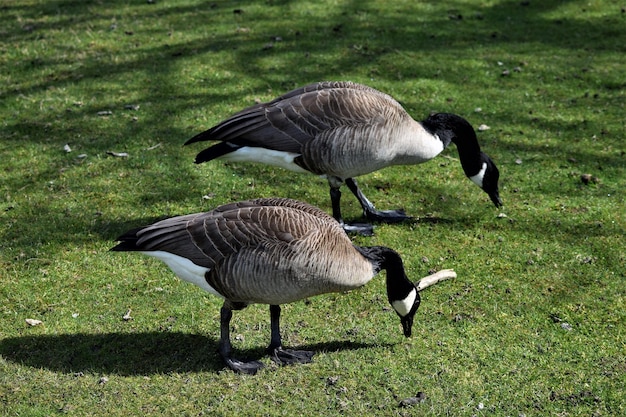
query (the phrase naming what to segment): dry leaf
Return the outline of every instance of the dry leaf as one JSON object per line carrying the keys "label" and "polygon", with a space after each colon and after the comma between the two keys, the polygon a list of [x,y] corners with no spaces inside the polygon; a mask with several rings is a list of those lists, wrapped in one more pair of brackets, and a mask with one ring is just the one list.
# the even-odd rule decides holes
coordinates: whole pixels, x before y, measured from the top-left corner
{"label": "dry leaf", "polygon": [[42,324],[44,323],[40,320],[34,319],[25,319],[26,323],[31,326],[37,326]]}
{"label": "dry leaf", "polygon": [[109,155],[116,157],[128,157],[129,155],[129,154],[125,152],[121,152],[107,151],[106,153]]}

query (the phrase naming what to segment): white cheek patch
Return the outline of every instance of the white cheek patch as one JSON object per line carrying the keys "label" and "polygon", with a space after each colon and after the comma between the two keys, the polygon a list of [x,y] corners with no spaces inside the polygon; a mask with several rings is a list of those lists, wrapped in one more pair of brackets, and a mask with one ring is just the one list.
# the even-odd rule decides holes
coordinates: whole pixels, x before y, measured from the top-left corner
{"label": "white cheek patch", "polygon": [[190,261],[189,259],[163,251],[142,251],[141,253],[157,258],[166,263],[171,270],[180,278],[196,285],[208,292],[222,298],[224,297],[206,282],[205,275],[209,270],[208,268],[199,266]]}
{"label": "white cheek patch", "polygon": [[246,147],[241,148],[222,157],[223,160],[235,162],[257,162],[280,167],[291,171],[304,173],[310,171],[307,171],[295,163],[293,160],[301,154],[295,153],[278,151],[259,147]]}
{"label": "white cheek patch", "polygon": [[408,295],[405,299],[401,300],[397,300],[392,302],[392,306],[397,313],[402,317],[404,317],[412,310],[417,294],[417,292],[414,288]]}
{"label": "white cheek patch", "polygon": [[487,168],[487,164],[488,163],[484,162],[481,169],[476,175],[469,177],[472,182],[473,182],[481,188],[483,187],[483,179]]}

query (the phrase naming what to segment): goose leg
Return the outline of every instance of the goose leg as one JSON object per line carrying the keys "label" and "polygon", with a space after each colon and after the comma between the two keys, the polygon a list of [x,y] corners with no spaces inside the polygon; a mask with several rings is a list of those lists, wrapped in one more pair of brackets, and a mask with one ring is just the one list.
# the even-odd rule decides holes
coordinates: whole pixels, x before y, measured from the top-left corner
{"label": "goose leg", "polygon": [[362,207],[365,216],[368,220],[389,223],[395,223],[410,219],[411,217],[406,215],[403,209],[395,210],[386,210],[384,211],[376,210],[375,206],[371,203],[358,187],[355,180],[353,178],[349,178],[344,181],[348,187],[356,197]]}
{"label": "goose leg", "polygon": [[333,217],[339,222],[343,224],[343,220],[341,214],[340,204],[341,192],[338,186],[337,188],[332,186],[330,188],[330,193]]}
{"label": "goose leg", "polygon": [[256,374],[259,369],[263,367],[262,363],[258,361],[244,362],[238,360],[231,357],[232,348],[230,340],[230,323],[232,316],[232,309],[224,305],[220,311],[220,332],[219,353],[227,367],[236,372],[253,375]]}
{"label": "goose leg", "polygon": [[338,178],[333,181],[329,179],[331,203],[332,206],[333,216],[342,226],[346,233],[360,234],[364,236],[373,236],[373,227],[371,224],[361,223],[348,224],[344,222],[341,215],[340,202],[341,194],[340,187],[342,182]]}
{"label": "goose leg", "polygon": [[282,346],[282,342],[280,332],[280,325],[279,325],[281,309],[279,305],[270,305],[271,331],[271,341],[268,347],[268,351],[272,360],[279,365],[285,365],[311,363],[314,352],[299,350],[284,349]]}

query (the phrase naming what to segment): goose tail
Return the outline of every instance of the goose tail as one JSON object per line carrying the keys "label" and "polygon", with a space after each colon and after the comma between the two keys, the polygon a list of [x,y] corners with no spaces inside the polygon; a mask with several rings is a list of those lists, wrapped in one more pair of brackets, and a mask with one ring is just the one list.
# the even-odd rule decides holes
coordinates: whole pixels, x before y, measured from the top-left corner
{"label": "goose tail", "polygon": [[143,229],[143,227],[139,227],[131,230],[127,232],[120,236],[116,239],[119,243],[115,246],[110,249],[110,251],[142,251],[143,249],[138,246],[138,238],[137,233]]}
{"label": "goose tail", "polygon": [[210,161],[218,158],[235,151],[241,147],[228,142],[221,142],[203,150],[197,154],[194,162],[197,164]]}
{"label": "goose tail", "polygon": [[210,136],[212,136],[212,132],[213,128],[208,130],[204,131],[194,136],[188,140],[184,143],[184,146],[194,143],[202,141],[215,140]]}

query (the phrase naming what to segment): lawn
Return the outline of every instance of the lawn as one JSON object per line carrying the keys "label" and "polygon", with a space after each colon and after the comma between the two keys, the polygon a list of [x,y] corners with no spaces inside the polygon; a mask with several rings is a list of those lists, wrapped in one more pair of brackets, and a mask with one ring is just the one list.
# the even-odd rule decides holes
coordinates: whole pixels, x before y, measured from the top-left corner
{"label": "lawn", "polygon": [[[219,416],[296,415],[609,416],[626,414],[626,116],[626,9],[614,0],[558,1],[285,1],[142,1],[4,0],[0,11],[0,416],[91,415],[202,415]],[[268,366],[253,377],[226,371],[217,353],[220,300],[174,277],[163,263],[137,254],[107,252],[121,232],[165,217],[207,210],[224,203],[256,197],[283,196],[303,200],[331,212],[326,180],[262,165],[216,162],[192,164],[200,145],[181,146],[186,140],[248,105],[273,98],[293,88],[321,80],[349,80],[369,85],[396,97],[418,121],[434,111],[458,113],[477,127],[480,144],[498,165],[503,208],[495,209],[486,195],[464,177],[454,145],[434,160],[420,166],[386,168],[358,179],[363,191],[380,209],[403,207],[415,220],[399,224],[377,225],[374,237],[354,237],[355,244],[390,246],[402,254],[410,277],[416,281],[433,270],[454,268],[459,277],[424,290],[412,337],[406,340],[385,296],[384,275],[352,293],[325,295],[283,307],[284,344],[316,351],[313,364],[278,368],[263,355],[270,331],[268,306],[252,306],[233,315],[234,350],[241,356],[261,358]],[[360,219],[359,205],[346,191],[342,209],[349,220]]]}

